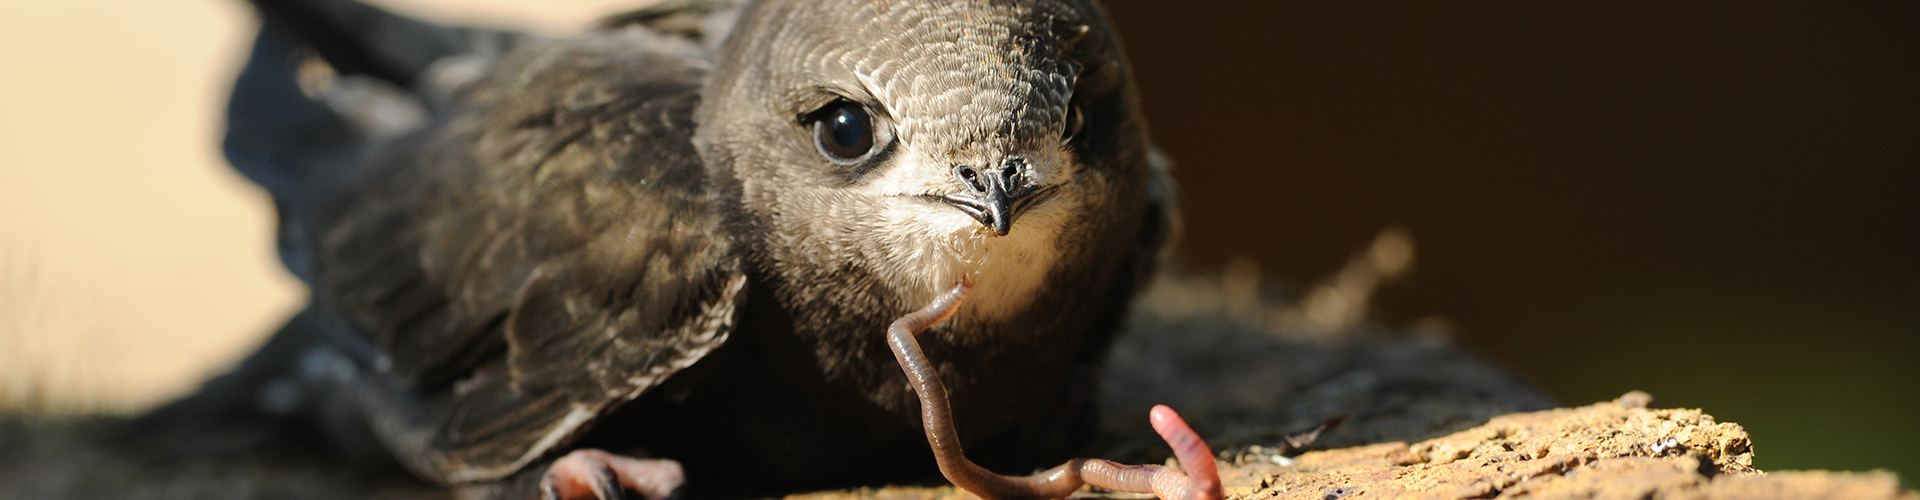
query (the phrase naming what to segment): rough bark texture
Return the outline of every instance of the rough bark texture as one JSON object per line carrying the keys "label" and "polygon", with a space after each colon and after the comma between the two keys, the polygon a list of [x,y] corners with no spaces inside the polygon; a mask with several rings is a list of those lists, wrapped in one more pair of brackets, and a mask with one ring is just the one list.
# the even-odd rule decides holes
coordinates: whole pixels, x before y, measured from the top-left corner
{"label": "rough bark texture", "polygon": [[[1752,468],[1753,444],[1738,424],[1719,422],[1699,410],[1653,408],[1650,396],[1636,391],[1612,402],[1562,409],[1513,375],[1450,344],[1440,328],[1386,329],[1365,322],[1364,305],[1379,277],[1392,275],[1360,257],[1342,275],[1290,302],[1245,272],[1223,278],[1165,280],[1145,297],[1106,368],[1103,430],[1088,455],[1132,461],[1163,462],[1168,454],[1147,425],[1147,407],[1162,402],[1177,408],[1219,450],[1229,498],[1246,500],[1364,498],[1816,498],[1915,499],[1891,473],[1761,472]],[[310,447],[275,447],[267,437],[238,429],[232,443],[195,443],[194,449],[130,452],[102,446],[90,437],[112,430],[114,421],[0,417],[0,498],[300,498],[457,498],[460,492],[440,491],[397,473],[389,461],[335,459]],[[947,486],[886,486],[793,495],[807,500],[972,498]],[[1289,459],[1275,452],[1283,436],[1307,430],[1340,413],[1351,416],[1344,425],[1322,436],[1305,454]],[[1142,496],[1085,491],[1077,496],[1138,498]]]}
{"label": "rough bark texture", "polygon": [[[1854,473],[1803,471],[1764,473],[1752,468],[1752,444],[1738,424],[1718,422],[1696,409],[1647,409],[1651,397],[1635,391],[1618,400],[1584,407],[1504,415],[1471,429],[1416,443],[1393,442],[1307,453],[1291,460],[1247,452],[1221,463],[1228,498],[1249,500],[1406,498],[1431,500],[1513,498],[1734,499],[1914,499],[1893,474],[1884,472]],[[890,487],[839,492],[825,492],[789,497],[806,500],[967,498],[971,496],[951,488]],[[1086,497],[1137,497],[1087,491]]]}

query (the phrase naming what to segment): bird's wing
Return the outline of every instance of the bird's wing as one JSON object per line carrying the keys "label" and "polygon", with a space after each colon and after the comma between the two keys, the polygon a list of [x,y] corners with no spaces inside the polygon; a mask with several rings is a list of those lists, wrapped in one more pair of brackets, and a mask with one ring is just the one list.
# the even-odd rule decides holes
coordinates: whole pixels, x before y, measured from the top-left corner
{"label": "bird's wing", "polygon": [[374,402],[375,427],[418,471],[446,483],[501,478],[563,443],[593,418],[634,397],[718,346],[729,334],[745,280],[723,234],[715,193],[691,141],[699,88],[707,70],[699,62],[646,50],[624,31],[529,47],[504,60],[475,88],[470,111],[452,119],[415,152],[399,153],[391,169],[371,176],[368,190],[328,229],[320,243],[317,286],[334,308],[345,313],[383,355],[386,396]]}
{"label": "bird's wing", "polygon": [[[265,19],[255,53],[236,87],[226,147],[234,164],[271,191],[282,218],[281,245],[289,266],[315,287],[316,308],[345,319],[362,358],[366,414],[386,445],[421,475],[446,483],[502,478],[565,443],[595,417],[631,399],[726,341],[746,282],[722,232],[714,193],[691,139],[699,89],[710,68],[702,46],[645,29],[623,29],[559,41],[537,41],[509,33],[436,27],[345,0],[255,0]],[[336,79],[325,85],[300,84],[300,53],[318,54]],[[444,74],[470,74],[457,86],[438,85]],[[522,46],[506,55],[495,53],[503,40]]]}

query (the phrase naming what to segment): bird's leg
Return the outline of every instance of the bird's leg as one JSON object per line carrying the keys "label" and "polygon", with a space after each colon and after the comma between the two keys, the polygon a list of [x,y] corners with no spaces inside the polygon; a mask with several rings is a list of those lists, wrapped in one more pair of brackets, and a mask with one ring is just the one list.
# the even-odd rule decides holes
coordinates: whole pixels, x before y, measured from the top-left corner
{"label": "bird's leg", "polygon": [[987,500],[1002,500],[1067,497],[1084,484],[1125,492],[1153,493],[1163,500],[1219,500],[1223,497],[1212,451],[1172,409],[1158,404],[1149,414],[1153,427],[1172,448],[1187,473],[1174,468],[1155,465],[1124,465],[1105,460],[1081,458],[1027,477],[1004,477],[980,467],[965,457],[954,427],[945,388],[914,336],[953,314],[972,286],[964,282],[939,297],[924,308],[897,319],[888,329],[888,343],[920,399],[923,425],[941,471],[954,484]]}
{"label": "bird's leg", "polygon": [[544,500],[624,500],[623,490],[636,491],[651,500],[667,500],[684,482],[684,472],[679,464],[671,460],[630,458],[595,449],[582,449],[573,451],[552,463],[539,484]]}

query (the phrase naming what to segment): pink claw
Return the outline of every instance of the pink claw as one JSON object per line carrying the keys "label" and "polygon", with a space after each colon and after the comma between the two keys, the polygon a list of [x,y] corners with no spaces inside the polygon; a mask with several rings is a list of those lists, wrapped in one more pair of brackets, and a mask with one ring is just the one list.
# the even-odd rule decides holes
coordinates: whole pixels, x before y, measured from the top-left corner
{"label": "pink claw", "polygon": [[638,492],[650,500],[666,500],[685,482],[684,472],[678,463],[670,460],[630,458],[595,449],[580,449],[571,452],[551,464],[540,485],[543,500],[623,500],[623,489]]}

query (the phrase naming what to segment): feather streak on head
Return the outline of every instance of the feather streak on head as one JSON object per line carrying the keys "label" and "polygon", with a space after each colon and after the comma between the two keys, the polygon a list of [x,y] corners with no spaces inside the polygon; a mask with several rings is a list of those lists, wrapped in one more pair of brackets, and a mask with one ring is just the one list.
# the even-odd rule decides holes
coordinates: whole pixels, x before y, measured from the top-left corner
{"label": "feather streak on head", "polygon": [[[1060,271],[1127,228],[1138,227],[1145,140],[1126,84],[1117,47],[1089,26],[1105,28],[1097,8],[1083,0],[965,1],[767,0],[749,10],[712,82],[702,114],[702,134],[737,179],[745,210],[771,232],[767,258],[794,283],[836,279],[837,270],[851,269],[868,276],[891,298],[888,307],[911,310],[964,279],[977,285],[958,315],[960,321],[1005,319],[1025,310]],[[811,144],[804,117],[832,103],[853,103],[870,113],[877,128],[876,153],[852,165],[823,162]],[[986,172],[1038,194],[995,219],[940,201],[983,186],[961,175]],[[1066,140],[1073,103],[1084,98],[1109,122],[1093,125],[1122,139],[1103,151]],[[987,220],[1010,222],[989,231]],[[1086,86],[1089,68],[1096,84]]]}

